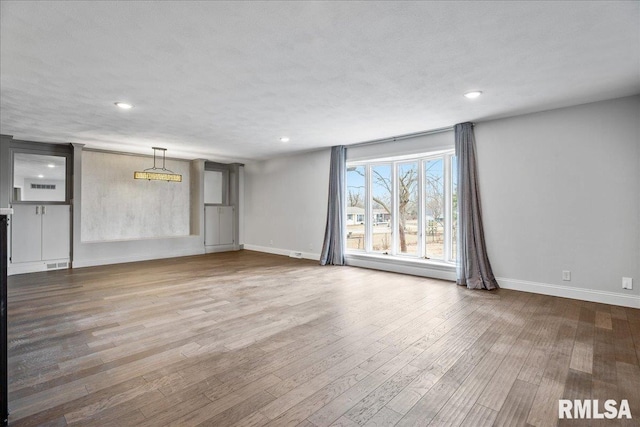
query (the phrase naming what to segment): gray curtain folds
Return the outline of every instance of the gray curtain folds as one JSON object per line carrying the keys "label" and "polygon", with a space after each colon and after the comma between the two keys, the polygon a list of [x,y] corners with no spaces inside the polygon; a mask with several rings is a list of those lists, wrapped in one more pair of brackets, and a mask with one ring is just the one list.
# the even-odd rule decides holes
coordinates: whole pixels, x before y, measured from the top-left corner
{"label": "gray curtain folds", "polygon": [[320,261],[321,265],[345,265],[345,217],[346,167],[346,148],[343,146],[334,146],[331,151],[328,204],[326,225],[324,241]]}
{"label": "gray curtain folds", "polygon": [[458,230],[457,253],[457,284],[466,286],[471,289],[486,289],[490,290],[499,287],[491,268],[486,249],[483,229],[480,198],[477,177],[474,130],[472,123],[455,124],[455,148],[458,164]]}

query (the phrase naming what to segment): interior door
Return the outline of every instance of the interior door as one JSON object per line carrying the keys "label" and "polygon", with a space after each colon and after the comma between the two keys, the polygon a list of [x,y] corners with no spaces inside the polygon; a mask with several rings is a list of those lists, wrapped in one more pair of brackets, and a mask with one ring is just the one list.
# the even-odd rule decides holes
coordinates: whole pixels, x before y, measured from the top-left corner
{"label": "interior door", "polygon": [[11,259],[12,263],[39,261],[42,259],[42,228],[41,211],[42,207],[39,205],[13,205],[14,213],[11,218],[11,232],[12,236],[11,243]]}
{"label": "interior door", "polygon": [[42,259],[46,260],[65,259],[70,257],[70,205],[43,205],[41,208],[42,230]]}

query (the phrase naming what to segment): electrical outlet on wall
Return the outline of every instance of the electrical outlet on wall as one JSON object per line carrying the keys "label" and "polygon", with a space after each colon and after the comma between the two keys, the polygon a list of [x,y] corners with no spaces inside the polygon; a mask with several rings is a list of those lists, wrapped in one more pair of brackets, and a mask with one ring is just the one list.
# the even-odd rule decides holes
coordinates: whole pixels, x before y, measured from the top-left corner
{"label": "electrical outlet on wall", "polygon": [[622,288],[625,289],[631,290],[632,288],[632,278],[628,277],[623,277],[622,280]]}
{"label": "electrical outlet on wall", "polygon": [[571,271],[565,270],[563,271],[562,272],[562,280],[565,281],[570,281],[571,279]]}

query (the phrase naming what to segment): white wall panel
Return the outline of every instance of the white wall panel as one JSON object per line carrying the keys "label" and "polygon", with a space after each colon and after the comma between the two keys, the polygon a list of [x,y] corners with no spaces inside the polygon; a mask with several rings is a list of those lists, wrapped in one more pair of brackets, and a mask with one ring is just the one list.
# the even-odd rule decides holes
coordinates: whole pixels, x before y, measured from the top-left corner
{"label": "white wall panel", "polygon": [[188,161],[167,160],[166,167],[183,176],[182,182],[134,180],[133,173],[152,166],[152,159],[148,157],[89,151],[84,151],[82,159],[82,183],[81,238],[83,242],[185,236],[190,234],[190,166]]}

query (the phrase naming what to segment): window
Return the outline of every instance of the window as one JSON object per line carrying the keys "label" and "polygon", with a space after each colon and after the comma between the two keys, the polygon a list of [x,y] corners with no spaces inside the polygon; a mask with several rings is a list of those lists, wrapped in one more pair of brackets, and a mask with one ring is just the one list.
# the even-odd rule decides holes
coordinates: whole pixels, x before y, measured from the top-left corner
{"label": "window", "polygon": [[364,225],[365,209],[365,166],[355,166],[347,169],[347,180],[348,184],[347,191],[347,248],[357,250],[365,250],[365,229]]}
{"label": "window", "polygon": [[425,167],[424,206],[425,236],[425,258],[443,260],[445,253],[444,247],[445,215],[445,202],[444,192],[445,188],[444,181],[444,162],[443,157],[424,161]]}
{"label": "window", "polygon": [[457,163],[453,151],[399,160],[387,160],[347,163],[347,250],[396,256],[434,260],[442,262],[454,262],[456,257],[457,203]]}
{"label": "window", "polygon": [[371,166],[371,188],[372,222],[372,251],[376,252],[389,253],[392,247],[392,222],[393,218],[392,193],[393,184],[392,169],[392,164],[380,164]]}
{"label": "window", "polygon": [[403,254],[418,255],[418,224],[419,190],[418,180],[419,182],[418,162],[411,162],[407,163],[400,163],[396,165],[397,170],[398,188],[397,187],[398,225],[398,245],[399,253]]}

